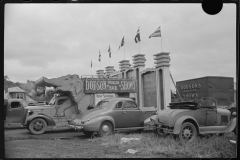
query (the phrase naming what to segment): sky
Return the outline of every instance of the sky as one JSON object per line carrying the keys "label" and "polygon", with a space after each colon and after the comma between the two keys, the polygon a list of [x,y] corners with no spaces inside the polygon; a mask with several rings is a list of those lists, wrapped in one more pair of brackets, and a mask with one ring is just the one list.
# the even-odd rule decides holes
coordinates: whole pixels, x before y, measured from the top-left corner
{"label": "sky", "polygon": [[[119,70],[119,62],[124,59],[129,60],[132,65],[132,56],[139,54],[145,54],[146,62],[145,68],[150,68],[155,67],[154,60],[154,54],[162,52],[170,52],[170,71],[175,82],[185,80],[207,76],[222,76],[233,77],[236,83],[236,5],[232,4],[223,4],[222,11],[215,15],[209,15],[203,11],[201,3],[193,4],[189,4],[137,3],[120,4],[116,3],[93,3],[75,4],[5,4],[4,33],[4,75],[7,75],[11,81],[16,82],[25,83],[29,80],[34,81],[44,76],[48,78],[56,78],[70,74],[85,75],[96,75],[96,70],[103,69],[108,66],[114,66],[114,69]],[[160,26],[161,28],[161,37],[148,37]],[[136,44],[134,40],[139,26],[140,32],[141,42]],[[118,50],[120,44],[124,35],[125,45]],[[111,59],[108,54],[109,44],[111,49]],[[97,60],[101,51],[101,63]],[[91,60],[93,66],[91,69]]]}

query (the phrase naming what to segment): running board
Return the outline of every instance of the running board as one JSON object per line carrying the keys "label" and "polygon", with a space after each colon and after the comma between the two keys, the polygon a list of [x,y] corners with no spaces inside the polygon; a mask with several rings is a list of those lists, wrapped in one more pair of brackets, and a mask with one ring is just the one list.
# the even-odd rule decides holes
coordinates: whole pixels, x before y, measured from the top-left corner
{"label": "running board", "polygon": [[115,128],[115,131],[130,130],[134,130],[141,129],[147,129],[147,127],[132,127],[130,128]]}

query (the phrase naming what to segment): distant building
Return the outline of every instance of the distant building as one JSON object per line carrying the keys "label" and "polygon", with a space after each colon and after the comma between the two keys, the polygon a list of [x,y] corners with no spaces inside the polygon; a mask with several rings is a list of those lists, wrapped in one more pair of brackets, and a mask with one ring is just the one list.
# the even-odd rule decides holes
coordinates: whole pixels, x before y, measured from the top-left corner
{"label": "distant building", "polygon": [[8,88],[8,92],[6,93],[4,90],[4,99],[22,99],[26,100],[28,104],[31,103],[35,103],[35,101],[26,95],[26,91],[25,91],[18,87],[11,87],[13,88]]}

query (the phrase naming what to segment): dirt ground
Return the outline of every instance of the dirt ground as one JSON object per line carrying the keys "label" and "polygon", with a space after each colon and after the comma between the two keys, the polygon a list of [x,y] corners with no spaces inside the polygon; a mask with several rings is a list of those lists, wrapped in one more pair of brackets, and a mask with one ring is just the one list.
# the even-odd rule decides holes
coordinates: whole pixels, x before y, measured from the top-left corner
{"label": "dirt ground", "polygon": [[84,135],[83,133],[76,131],[72,129],[56,129],[51,131],[47,131],[47,132],[41,135],[32,135],[27,129],[23,128],[5,128],[4,135],[5,133],[5,157],[8,158],[129,158],[143,158],[136,155],[131,155],[121,151],[117,148],[109,152],[108,146],[105,146]]}

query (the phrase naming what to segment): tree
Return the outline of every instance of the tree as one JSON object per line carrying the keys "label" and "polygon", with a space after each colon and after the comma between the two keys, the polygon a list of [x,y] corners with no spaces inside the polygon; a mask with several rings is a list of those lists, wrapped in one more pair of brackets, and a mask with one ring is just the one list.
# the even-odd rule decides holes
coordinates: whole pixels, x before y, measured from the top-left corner
{"label": "tree", "polygon": [[9,79],[9,78],[6,74],[4,77],[4,81],[10,80]]}

